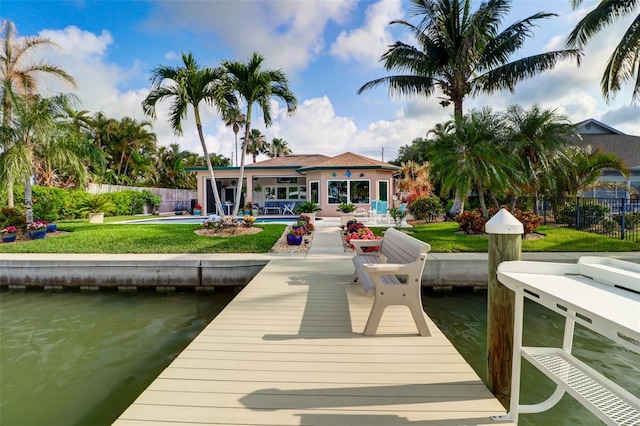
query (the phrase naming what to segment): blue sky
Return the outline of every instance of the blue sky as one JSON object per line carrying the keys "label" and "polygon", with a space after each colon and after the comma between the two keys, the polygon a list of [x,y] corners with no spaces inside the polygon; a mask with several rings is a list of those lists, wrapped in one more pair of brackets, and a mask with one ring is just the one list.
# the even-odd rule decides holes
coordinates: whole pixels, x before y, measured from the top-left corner
{"label": "blue sky", "polygon": [[[139,104],[149,92],[150,70],[159,65],[179,66],[181,52],[191,51],[202,66],[218,66],[223,59],[246,61],[254,50],[266,57],[266,68],[279,68],[286,72],[299,104],[297,114],[287,117],[282,105],[274,104],[272,126],[267,129],[259,119],[253,124],[271,140],[274,136],[285,139],[294,153],[335,155],[349,151],[379,159],[394,159],[398,148],[427,133],[433,125],[451,118],[452,108],[443,109],[436,98],[391,98],[384,87],[357,96],[357,89],[367,81],[387,75],[378,60],[390,44],[397,40],[410,41],[400,27],[387,25],[393,19],[409,19],[409,2],[400,0],[362,1],[347,0],[295,1],[242,0],[232,1],[99,1],[57,1],[1,0],[0,17],[15,22],[19,36],[36,35],[48,37],[59,45],[61,49],[40,52],[42,57],[61,66],[76,78],[80,86],[75,92],[82,101],[81,108],[116,118],[127,116],[145,119]],[[599,91],[599,82],[606,59],[631,20],[619,22],[595,38],[586,49],[583,65],[578,69],[573,63],[562,63],[554,71],[519,84],[514,94],[507,92],[467,99],[464,110],[489,106],[499,111],[514,103],[527,107],[535,103],[558,110],[575,122],[595,118],[626,133],[640,135],[640,107],[631,105],[631,86],[626,86],[610,105],[605,103]],[[563,47],[567,34],[575,24],[597,2],[585,0],[580,10],[572,11],[569,0],[515,0],[505,25],[540,11],[553,12],[560,16],[543,22],[520,54],[526,56]],[[152,124],[161,144],[179,143],[186,150],[202,153],[192,115],[184,122],[184,136],[175,136],[166,121],[167,104],[158,108],[158,119]],[[209,151],[231,157],[234,150],[234,135],[211,110],[204,117],[204,128]],[[71,91],[55,82],[44,82],[49,91]]]}

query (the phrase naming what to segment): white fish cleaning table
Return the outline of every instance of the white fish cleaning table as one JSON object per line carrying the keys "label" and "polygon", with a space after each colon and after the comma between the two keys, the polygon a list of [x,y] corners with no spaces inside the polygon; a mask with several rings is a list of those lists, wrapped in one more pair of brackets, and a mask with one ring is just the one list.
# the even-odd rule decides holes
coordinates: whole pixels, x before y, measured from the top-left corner
{"label": "white fish cleaning table", "polygon": [[[564,393],[568,393],[608,425],[640,425],[640,399],[611,381],[572,355],[573,336],[576,323],[594,331],[635,352],[640,352],[640,264],[602,257],[588,256],[580,258],[577,264],[518,261],[503,262],[498,267],[498,280],[515,293],[514,320],[514,344],[511,391],[511,406],[508,414],[494,419],[507,419],[517,422],[519,413],[538,413],[549,409],[559,402]],[[536,347],[522,347],[524,297],[566,317],[562,348]],[[533,405],[523,405],[519,404],[521,364],[522,356],[557,384],[557,389],[546,401]]]}

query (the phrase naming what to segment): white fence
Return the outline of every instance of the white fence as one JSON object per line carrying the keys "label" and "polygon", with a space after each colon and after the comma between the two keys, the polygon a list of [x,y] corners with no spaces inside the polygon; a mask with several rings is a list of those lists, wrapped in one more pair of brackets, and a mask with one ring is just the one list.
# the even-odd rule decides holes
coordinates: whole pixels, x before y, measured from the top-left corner
{"label": "white fence", "polygon": [[95,194],[113,192],[118,192],[126,190],[141,191],[147,190],[161,197],[161,200],[159,208],[160,213],[174,211],[174,210],[178,204],[182,204],[186,208],[190,208],[191,204],[191,200],[197,198],[197,194],[196,190],[175,189],[146,187],[138,187],[118,185],[100,184],[91,183],[87,189],[88,193]]}

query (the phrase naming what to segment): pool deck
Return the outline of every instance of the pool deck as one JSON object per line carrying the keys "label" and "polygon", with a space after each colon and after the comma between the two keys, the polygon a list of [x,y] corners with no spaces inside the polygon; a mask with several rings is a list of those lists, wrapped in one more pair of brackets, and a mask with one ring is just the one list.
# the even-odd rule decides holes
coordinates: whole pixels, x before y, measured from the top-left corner
{"label": "pool deck", "polygon": [[386,311],[376,336],[362,336],[363,331],[373,300],[364,296],[360,286],[350,284],[353,271],[351,256],[342,253],[340,235],[329,227],[317,227],[312,246],[307,256],[273,258],[264,268],[116,421],[115,425],[186,424],[263,425],[480,425],[513,424],[494,422],[489,416],[506,412],[435,324],[426,317],[433,336],[421,338],[406,307],[390,307]]}

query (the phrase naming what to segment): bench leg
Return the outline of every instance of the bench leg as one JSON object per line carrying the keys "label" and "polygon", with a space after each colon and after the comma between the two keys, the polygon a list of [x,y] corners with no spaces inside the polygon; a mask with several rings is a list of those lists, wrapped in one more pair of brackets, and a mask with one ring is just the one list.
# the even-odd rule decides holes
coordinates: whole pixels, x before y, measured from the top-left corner
{"label": "bench leg", "polygon": [[424,317],[424,313],[422,307],[414,303],[407,305],[411,313],[419,333],[422,336],[431,336],[429,328]]}
{"label": "bench leg", "polygon": [[354,272],[352,279],[352,284],[356,284],[358,282],[359,276],[358,278],[358,273],[356,272]]}
{"label": "bench leg", "polygon": [[364,335],[369,336],[375,335],[384,311],[386,306],[376,301],[375,300],[363,332]]}

